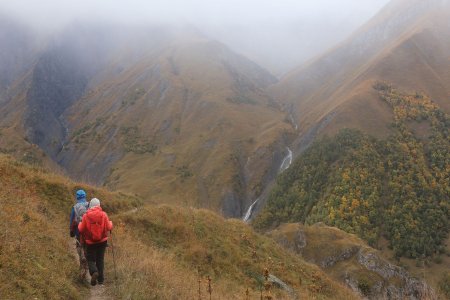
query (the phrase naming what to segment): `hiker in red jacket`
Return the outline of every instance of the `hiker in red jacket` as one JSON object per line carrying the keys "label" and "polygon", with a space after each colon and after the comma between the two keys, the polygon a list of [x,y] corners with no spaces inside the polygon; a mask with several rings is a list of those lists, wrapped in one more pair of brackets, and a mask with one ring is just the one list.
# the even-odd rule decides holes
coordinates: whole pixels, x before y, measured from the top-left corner
{"label": "hiker in red jacket", "polygon": [[107,246],[108,232],[112,230],[113,226],[107,215],[100,206],[100,200],[94,197],[90,202],[88,211],[83,216],[82,221],[78,226],[78,230],[83,237],[87,246],[86,253],[89,268],[89,272],[91,276],[91,285],[95,286],[97,283],[97,279],[99,284],[103,284],[104,280],[104,257],[106,246]]}

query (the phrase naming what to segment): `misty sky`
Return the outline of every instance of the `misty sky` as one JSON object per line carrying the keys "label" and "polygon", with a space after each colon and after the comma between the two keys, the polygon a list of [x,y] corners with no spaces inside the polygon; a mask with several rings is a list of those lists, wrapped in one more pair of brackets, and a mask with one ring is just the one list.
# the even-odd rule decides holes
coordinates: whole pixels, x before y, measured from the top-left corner
{"label": "misty sky", "polygon": [[134,24],[157,23],[193,24],[208,35],[225,43],[236,51],[249,57],[278,75],[282,74],[310,58],[318,55],[349,35],[383,7],[389,0],[227,0],[0,0],[0,12],[9,16],[15,16],[31,24],[36,28],[47,31],[62,28],[74,20],[103,20]]}

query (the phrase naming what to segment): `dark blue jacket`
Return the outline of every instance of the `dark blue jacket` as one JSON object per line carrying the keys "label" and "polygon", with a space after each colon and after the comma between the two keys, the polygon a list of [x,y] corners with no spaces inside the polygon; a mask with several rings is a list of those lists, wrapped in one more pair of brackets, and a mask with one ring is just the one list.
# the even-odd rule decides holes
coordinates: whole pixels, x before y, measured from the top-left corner
{"label": "dark blue jacket", "polygon": [[[72,224],[74,220],[75,216],[75,213],[73,205],[70,213],[70,217],[69,230],[73,231],[72,230]],[[86,198],[80,198],[82,199],[77,199],[77,203],[86,203],[86,209],[88,206],[88,201],[87,203]],[[79,238],[79,235],[78,226],[75,226],[74,231],[74,235],[75,233],[76,238]]]}

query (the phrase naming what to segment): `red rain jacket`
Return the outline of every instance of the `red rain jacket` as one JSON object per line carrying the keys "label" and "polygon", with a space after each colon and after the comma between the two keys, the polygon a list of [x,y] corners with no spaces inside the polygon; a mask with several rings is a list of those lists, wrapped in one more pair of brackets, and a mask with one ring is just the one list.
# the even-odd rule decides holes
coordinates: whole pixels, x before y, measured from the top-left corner
{"label": "red rain jacket", "polygon": [[107,215],[100,206],[89,209],[83,216],[82,221],[78,224],[78,229],[87,244],[95,244],[107,241],[108,237],[107,232],[112,230],[113,226]]}

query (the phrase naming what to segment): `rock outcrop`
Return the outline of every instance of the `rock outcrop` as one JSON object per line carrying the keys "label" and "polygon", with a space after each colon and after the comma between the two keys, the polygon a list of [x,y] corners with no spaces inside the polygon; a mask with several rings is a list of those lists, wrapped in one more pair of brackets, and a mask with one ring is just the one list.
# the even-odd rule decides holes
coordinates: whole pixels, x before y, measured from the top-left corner
{"label": "rock outcrop", "polygon": [[279,244],[302,256],[306,260],[319,266],[340,281],[344,283],[365,299],[409,299],[413,300],[428,299],[438,299],[433,289],[425,282],[412,276],[402,268],[394,265],[383,259],[375,249],[369,247],[361,240],[352,234],[348,234],[336,228],[328,227],[322,224],[317,224],[309,227],[299,224],[286,224],[269,233]]}

